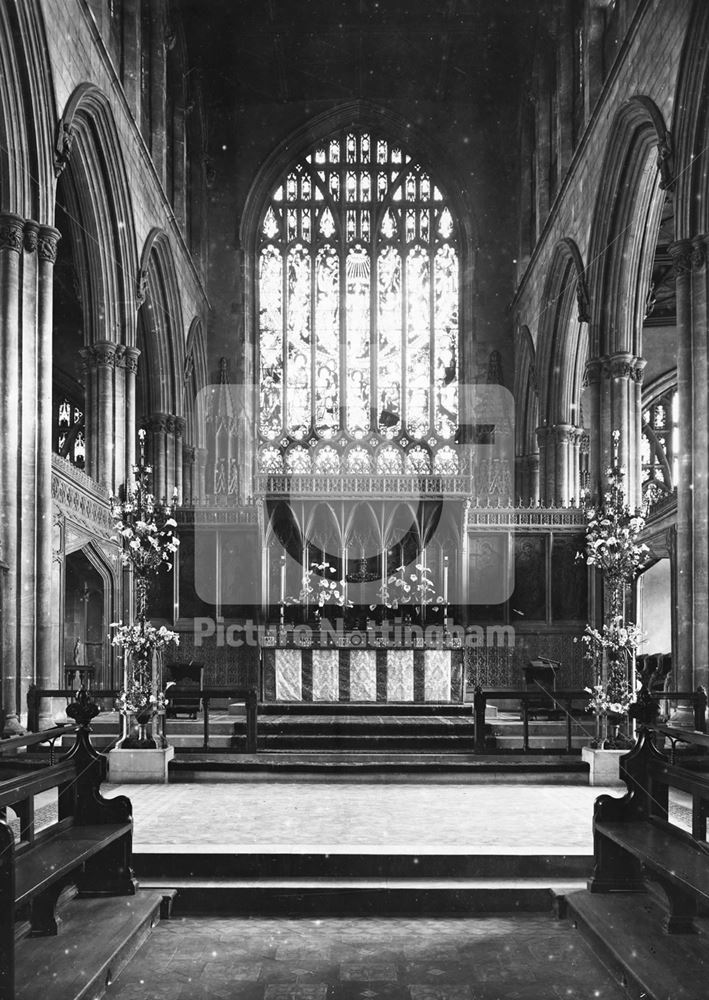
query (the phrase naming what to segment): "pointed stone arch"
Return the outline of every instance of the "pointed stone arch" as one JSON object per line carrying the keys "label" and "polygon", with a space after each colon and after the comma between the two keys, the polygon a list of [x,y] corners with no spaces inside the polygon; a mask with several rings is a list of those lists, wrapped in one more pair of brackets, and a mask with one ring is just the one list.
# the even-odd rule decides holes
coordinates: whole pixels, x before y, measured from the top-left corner
{"label": "pointed stone arch", "polygon": [[620,461],[628,467],[627,490],[630,503],[640,503],[640,478],[638,465],[628,459],[637,454],[641,423],[642,332],[655,249],[666,190],[672,185],[671,139],[661,111],[649,97],[636,95],[619,107],[612,126],[601,175],[602,179],[592,224],[588,270],[590,277],[589,287],[593,308],[589,330],[588,394],[588,423],[595,431],[591,438],[590,461],[591,490],[601,489],[602,471],[608,464],[612,430],[620,430]]}
{"label": "pointed stone arch", "polygon": [[168,236],[162,229],[155,227],[149,233],[142,250],[135,291],[139,306],[138,319],[138,345],[141,355],[138,371],[138,422],[148,431],[147,450],[153,466],[154,490],[158,497],[169,497],[176,489],[180,496],[183,491],[183,464],[182,441],[185,428],[184,407],[185,337],[179,288],[172,250]]}

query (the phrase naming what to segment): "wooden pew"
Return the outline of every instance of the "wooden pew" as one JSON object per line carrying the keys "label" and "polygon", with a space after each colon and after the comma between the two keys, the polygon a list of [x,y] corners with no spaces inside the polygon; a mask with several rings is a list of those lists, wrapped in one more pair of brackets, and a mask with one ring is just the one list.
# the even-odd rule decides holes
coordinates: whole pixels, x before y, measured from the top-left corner
{"label": "wooden pew", "polygon": [[[26,936],[56,935],[58,931],[56,908],[60,895],[77,891],[80,896],[122,896],[135,894],[137,885],[131,872],[132,812],[130,800],[124,795],[105,800],[99,790],[105,774],[106,762],[90,745],[88,726],[78,727],[74,746],[59,762],[0,782],[0,1000],[14,1000],[16,971],[15,966],[16,941]],[[36,828],[34,816],[34,796],[53,788],[57,789],[58,816],[56,822],[41,830]],[[20,836],[18,843],[6,815],[10,807],[19,818]]]}
{"label": "wooden pew", "polygon": [[[595,865],[588,887],[593,894],[620,891],[641,892],[647,889],[646,879],[655,880],[664,891],[669,905],[663,926],[668,933],[694,933],[697,929],[693,918],[709,911],[709,856],[706,840],[706,827],[709,810],[709,775],[692,771],[678,764],[655,747],[656,735],[691,744],[696,748],[709,746],[709,738],[706,734],[663,726],[643,727],[634,748],[620,760],[620,774],[629,789],[623,798],[603,794],[596,800],[593,820]],[[692,832],[684,830],[668,822],[669,788],[674,788],[689,794],[692,802]]]}

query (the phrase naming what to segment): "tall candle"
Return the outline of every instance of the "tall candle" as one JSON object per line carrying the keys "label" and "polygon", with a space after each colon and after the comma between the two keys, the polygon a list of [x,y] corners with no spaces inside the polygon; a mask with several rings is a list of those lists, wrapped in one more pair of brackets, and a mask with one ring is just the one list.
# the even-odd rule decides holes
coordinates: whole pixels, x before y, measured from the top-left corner
{"label": "tall candle", "polygon": [[447,605],[448,603],[448,556],[444,556],[443,581],[443,596],[444,604]]}
{"label": "tall candle", "polygon": [[282,605],[285,601],[286,571],[286,559],[285,554],[281,556],[280,583],[280,601]]}

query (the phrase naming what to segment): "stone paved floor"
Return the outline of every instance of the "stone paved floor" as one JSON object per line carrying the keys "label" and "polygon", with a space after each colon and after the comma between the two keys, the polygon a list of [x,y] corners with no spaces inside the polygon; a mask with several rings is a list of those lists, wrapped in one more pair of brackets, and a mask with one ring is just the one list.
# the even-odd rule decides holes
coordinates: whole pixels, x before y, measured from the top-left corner
{"label": "stone paved floor", "polygon": [[588,950],[577,932],[548,916],[524,915],[512,917],[476,917],[452,919],[354,918],[297,919],[275,918],[186,918],[160,923],[138,954],[105,995],[112,1000],[621,1000],[625,995]]}
{"label": "stone paved floor", "polygon": [[606,790],[619,795],[622,790],[579,786],[448,783],[444,784],[380,782],[364,783],[294,781],[287,783],[248,782],[163,785],[103,785],[102,790],[107,797],[120,792],[129,796],[134,804],[134,850],[191,846],[196,850],[235,846],[288,849],[356,846],[361,851],[382,847],[525,854],[548,853],[592,854],[592,811],[595,798]]}

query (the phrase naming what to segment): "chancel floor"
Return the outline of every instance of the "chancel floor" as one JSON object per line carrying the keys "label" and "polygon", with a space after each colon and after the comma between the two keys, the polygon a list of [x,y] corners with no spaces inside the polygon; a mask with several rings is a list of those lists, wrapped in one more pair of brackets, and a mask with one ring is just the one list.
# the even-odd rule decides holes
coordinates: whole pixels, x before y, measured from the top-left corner
{"label": "chancel floor", "polygon": [[420,918],[177,918],[160,924],[106,995],[114,1000],[563,1000],[621,1000],[626,996],[587,948],[577,931],[547,915],[522,915],[510,917]]}
{"label": "chancel floor", "polygon": [[534,854],[592,854],[592,814],[594,799],[605,791],[620,795],[621,789],[557,785],[484,785],[468,783],[314,782],[300,781],[271,783],[246,781],[168,785],[103,785],[103,795],[125,794],[133,801],[135,851],[241,846],[266,850],[271,846],[298,849],[354,846],[361,850],[405,848],[456,852]]}

